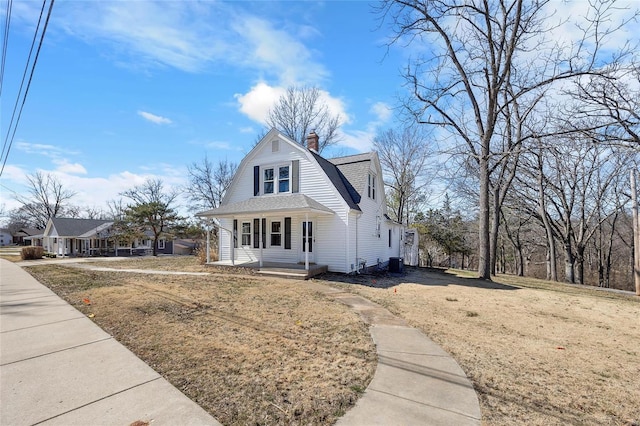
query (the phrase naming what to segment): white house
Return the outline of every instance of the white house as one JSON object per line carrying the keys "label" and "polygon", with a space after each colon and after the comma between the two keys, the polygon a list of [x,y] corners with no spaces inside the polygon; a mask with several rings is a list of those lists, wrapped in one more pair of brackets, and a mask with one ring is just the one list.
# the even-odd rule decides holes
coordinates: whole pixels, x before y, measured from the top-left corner
{"label": "white house", "polygon": [[[114,221],[108,220],[69,218],[50,218],[42,235],[32,237],[36,245],[42,245],[45,251],[60,256],[94,256],[98,255],[109,256],[125,256],[149,254],[153,251],[153,238],[151,232],[147,232],[143,238],[138,238],[125,245],[116,244],[112,229]],[[161,237],[158,241],[157,254],[173,254],[173,241]],[[38,244],[37,240],[41,238],[43,243]]]}
{"label": "white house", "polygon": [[388,217],[380,163],[377,154],[373,152],[326,160],[318,154],[318,137],[313,131],[307,138],[307,147],[302,146],[273,128],[242,160],[219,208],[199,213],[198,216],[211,219],[219,226],[219,259],[222,264],[256,263],[260,266],[266,264],[301,264],[309,271],[309,265],[323,265],[330,271],[346,273],[359,271],[364,267],[388,265],[390,258],[400,257],[403,250],[403,227]]}

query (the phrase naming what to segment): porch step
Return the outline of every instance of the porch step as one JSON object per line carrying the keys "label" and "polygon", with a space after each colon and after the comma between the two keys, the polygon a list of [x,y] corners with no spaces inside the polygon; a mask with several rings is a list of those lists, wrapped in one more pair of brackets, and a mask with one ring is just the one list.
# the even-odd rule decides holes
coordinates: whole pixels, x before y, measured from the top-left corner
{"label": "porch step", "polygon": [[324,265],[320,266],[316,266],[312,267],[309,271],[299,269],[277,268],[264,267],[258,270],[258,274],[265,275],[276,276],[284,278],[302,279],[303,280],[307,279],[319,274],[327,272],[328,267]]}

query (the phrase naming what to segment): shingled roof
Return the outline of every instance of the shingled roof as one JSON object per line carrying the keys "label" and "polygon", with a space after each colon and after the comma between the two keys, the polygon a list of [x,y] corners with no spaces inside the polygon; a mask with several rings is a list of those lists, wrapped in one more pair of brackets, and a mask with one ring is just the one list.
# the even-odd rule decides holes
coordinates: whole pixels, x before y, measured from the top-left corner
{"label": "shingled roof", "polygon": [[88,219],[66,218],[51,218],[52,223],[60,237],[77,237],[81,236],[107,224],[113,223],[113,221],[106,220]]}
{"label": "shingled roof", "polygon": [[257,197],[238,202],[227,204],[218,208],[199,213],[196,216],[209,216],[213,215],[218,216],[231,215],[245,213],[247,214],[252,213],[304,210],[314,210],[318,212],[329,213],[335,213],[320,203],[303,194],[287,194],[285,195],[272,195],[264,197]]}
{"label": "shingled roof", "polygon": [[351,209],[359,211],[361,210],[358,205],[361,198],[359,193],[353,186],[351,182],[335,164],[331,160],[327,160],[312,151],[310,151],[313,156],[331,181],[342,197],[347,203]]}
{"label": "shingled roof", "polygon": [[368,175],[374,155],[373,151],[368,153],[360,154],[334,158],[328,160],[340,173],[347,182],[347,186],[354,202],[359,203],[362,197],[361,191],[365,191]]}

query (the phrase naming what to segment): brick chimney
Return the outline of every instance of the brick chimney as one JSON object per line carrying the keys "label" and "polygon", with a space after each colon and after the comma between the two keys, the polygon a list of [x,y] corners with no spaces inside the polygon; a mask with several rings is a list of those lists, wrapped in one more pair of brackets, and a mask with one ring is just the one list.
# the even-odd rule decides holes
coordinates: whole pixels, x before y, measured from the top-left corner
{"label": "brick chimney", "polygon": [[315,129],[309,133],[309,134],[306,139],[307,139],[307,148],[317,153],[319,152],[319,136],[315,133]]}

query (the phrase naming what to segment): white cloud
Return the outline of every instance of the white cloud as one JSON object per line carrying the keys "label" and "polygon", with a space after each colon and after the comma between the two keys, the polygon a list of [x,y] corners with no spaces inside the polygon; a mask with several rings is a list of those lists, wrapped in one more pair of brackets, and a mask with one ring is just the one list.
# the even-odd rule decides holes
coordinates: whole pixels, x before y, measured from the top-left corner
{"label": "white cloud", "polygon": [[52,162],[57,166],[55,172],[57,173],[73,175],[86,175],[87,171],[84,166],[78,163],[71,163],[65,159],[56,159]]}
{"label": "white cloud", "polygon": [[40,155],[53,158],[58,158],[64,155],[75,155],[79,152],[48,144],[29,143],[29,142],[20,141],[16,143],[16,149],[32,155]]}
{"label": "white cloud", "polygon": [[237,34],[242,36],[247,44],[248,52],[244,52],[245,65],[262,70],[277,77],[281,85],[286,86],[292,85],[301,81],[316,83],[327,77],[328,73],[324,66],[315,60],[313,52],[291,35],[283,30],[274,28],[272,23],[261,18],[248,15],[232,25]]}
{"label": "white cloud", "polygon": [[376,102],[370,107],[370,112],[376,116],[376,121],[383,123],[387,122],[391,117],[393,112],[391,107],[387,104],[383,102]]}
{"label": "white cloud", "polygon": [[145,119],[156,124],[171,124],[172,122],[173,121],[168,118],[164,117],[153,114],[148,112],[143,111],[139,111],[136,113]]}
{"label": "white cloud", "polygon": [[253,127],[249,126],[245,127],[241,127],[239,130],[240,133],[254,133],[255,131],[255,129]]}
{"label": "white cloud", "polygon": [[286,89],[282,87],[273,87],[264,82],[260,82],[255,85],[246,94],[235,94],[234,96],[239,103],[240,111],[251,119],[261,124],[265,124],[270,108],[274,105],[281,95],[285,93]]}
{"label": "white cloud", "polygon": [[[265,82],[261,81],[255,85],[245,94],[235,94],[234,96],[238,102],[240,111],[251,119],[261,124],[265,125],[269,111],[276,103],[280,97],[286,93],[286,87],[280,86],[272,86]],[[344,124],[352,121],[346,111],[345,105],[342,99],[332,96],[328,91],[320,90],[320,101],[327,105],[332,114],[342,116]]]}
{"label": "white cloud", "polygon": [[352,149],[358,152],[367,152],[372,150],[372,144],[375,133],[372,129],[368,129],[366,130],[356,130],[346,131],[341,133],[341,140],[339,144],[340,146],[344,146]]}
{"label": "white cloud", "polygon": [[[57,7],[57,18],[52,24],[47,36],[58,37],[73,36],[99,48],[117,64],[132,68],[151,69],[161,67],[169,67],[188,72],[199,73],[214,65],[225,64],[244,69],[255,70],[286,85],[303,79],[317,83],[328,76],[328,70],[316,60],[318,53],[308,48],[302,41],[321,36],[317,29],[302,22],[271,21],[256,14],[242,3],[179,1],[148,1],[116,2],[61,2]],[[27,27],[34,26],[33,17],[38,15],[37,7],[26,2],[16,6],[16,20]]]}

